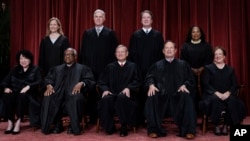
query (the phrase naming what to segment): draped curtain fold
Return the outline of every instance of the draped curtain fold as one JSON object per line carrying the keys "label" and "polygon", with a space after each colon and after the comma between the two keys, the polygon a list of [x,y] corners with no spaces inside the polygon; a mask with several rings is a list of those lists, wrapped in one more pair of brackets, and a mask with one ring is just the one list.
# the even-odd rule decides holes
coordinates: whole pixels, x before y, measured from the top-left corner
{"label": "draped curtain fold", "polygon": [[248,73],[250,69],[247,60],[249,60],[249,48],[246,46],[250,44],[250,0],[161,0],[153,1],[151,0],[10,0],[11,24],[11,66],[15,65],[15,55],[19,49],[29,49],[34,53],[36,65],[38,60],[39,48],[40,40],[45,36],[47,23],[48,19],[52,17],[58,17],[61,21],[65,35],[69,38],[71,46],[79,51],[83,31],[93,26],[93,11],[98,8],[103,9],[106,13],[106,17],[105,26],[112,28],[116,33],[120,43],[128,45],[131,33],[141,27],[140,14],[141,10],[150,9],[153,13],[153,27],[163,33],[164,39],[170,39],[176,42],[178,49],[180,50],[190,26],[194,25],[198,25],[202,27],[206,35],[206,39],[213,47],[218,45],[224,47],[227,51],[227,63],[235,68],[239,84],[244,84],[244,94],[242,98],[245,102],[248,108],[248,114],[250,107],[250,97],[248,94],[250,91],[248,81],[250,77]]}

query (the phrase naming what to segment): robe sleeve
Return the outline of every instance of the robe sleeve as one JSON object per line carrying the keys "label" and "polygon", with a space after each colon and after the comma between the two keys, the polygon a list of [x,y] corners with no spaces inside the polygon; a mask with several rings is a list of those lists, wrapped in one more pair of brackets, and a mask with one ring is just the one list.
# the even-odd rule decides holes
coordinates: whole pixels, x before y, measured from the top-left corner
{"label": "robe sleeve", "polygon": [[44,56],[45,50],[44,52],[45,41],[43,38],[40,43],[40,46],[39,50],[40,48],[39,55],[38,66],[39,66],[42,71],[43,71],[44,67],[45,63],[44,65],[44,59],[45,61]]}
{"label": "robe sleeve", "polygon": [[55,71],[56,67],[52,67],[54,68],[51,68],[49,72],[44,79],[44,83],[45,87],[49,84],[51,84],[53,87],[55,84],[55,79],[56,75],[55,77]]}
{"label": "robe sleeve", "polygon": [[109,81],[109,77],[108,79],[109,75],[108,76],[109,72],[109,68],[106,66],[104,70],[101,74],[98,80],[98,84],[97,82],[98,87],[101,91],[99,92],[103,93],[103,92],[108,90],[109,92],[110,90],[109,86],[108,88]]}
{"label": "robe sleeve", "polygon": [[34,73],[35,77],[34,81],[35,79],[35,81],[28,84],[31,88],[35,88],[40,85],[42,81],[42,77],[40,72],[38,68],[36,67],[34,68],[34,72],[31,73]]}
{"label": "robe sleeve", "polygon": [[129,83],[127,87],[132,91],[136,91],[139,87],[141,84],[142,78],[139,68],[136,66],[135,65],[133,76],[133,80]]}
{"label": "robe sleeve", "polygon": [[7,88],[11,88],[11,77],[13,74],[13,70],[14,72],[13,68],[3,80],[1,83],[1,87],[5,88],[9,87]]}
{"label": "robe sleeve", "polygon": [[234,70],[233,68],[231,75],[230,74],[231,87],[229,89],[230,93],[235,96],[237,95],[237,85],[238,87],[236,75]]}
{"label": "robe sleeve", "polygon": [[213,94],[217,91],[216,90],[210,83],[210,72],[208,68],[206,67],[205,66],[204,72],[202,74],[202,84],[204,88],[205,92],[204,90],[205,94],[213,95],[211,94]]}
{"label": "robe sleeve", "polygon": [[146,75],[145,80],[145,88],[147,88],[152,84],[156,85],[155,78],[155,72],[156,68],[154,63],[149,69]]}
{"label": "robe sleeve", "polygon": [[185,67],[183,71],[185,71],[185,74],[186,78],[184,78],[184,85],[188,87],[189,89],[193,89],[194,88],[196,84],[195,81],[191,68],[188,63],[185,62],[184,64],[185,66],[183,67]]}
{"label": "robe sleeve", "polygon": [[94,76],[90,68],[86,66],[85,66],[86,68],[85,67],[85,71],[82,72],[81,82],[84,82],[85,86],[83,87],[86,87],[88,89],[93,89],[93,88],[95,84]]}

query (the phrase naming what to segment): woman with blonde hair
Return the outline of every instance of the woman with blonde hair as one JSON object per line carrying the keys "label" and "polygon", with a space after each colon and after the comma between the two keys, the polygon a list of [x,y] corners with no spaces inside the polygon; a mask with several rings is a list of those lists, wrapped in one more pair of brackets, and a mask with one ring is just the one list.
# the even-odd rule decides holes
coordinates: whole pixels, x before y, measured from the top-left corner
{"label": "woman with blonde hair", "polygon": [[64,34],[62,29],[62,25],[59,19],[55,17],[51,17],[53,18],[49,19],[47,26],[46,36],[42,39],[40,43],[39,62],[39,66],[42,71],[43,76],[45,76],[48,72],[51,67],[62,64],[63,62],[64,55],[64,51],[69,47],[70,47],[70,44],[68,39]]}

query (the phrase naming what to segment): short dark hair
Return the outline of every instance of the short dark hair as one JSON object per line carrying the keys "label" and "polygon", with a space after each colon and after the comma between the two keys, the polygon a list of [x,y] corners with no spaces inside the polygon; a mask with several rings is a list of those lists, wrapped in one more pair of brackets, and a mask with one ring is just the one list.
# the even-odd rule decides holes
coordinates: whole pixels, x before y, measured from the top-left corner
{"label": "short dark hair", "polygon": [[20,61],[20,57],[21,55],[24,56],[24,57],[29,59],[30,61],[30,65],[33,65],[34,61],[34,57],[32,53],[28,50],[22,49],[24,50],[20,50],[16,55],[16,60],[18,64],[20,64],[19,59]]}
{"label": "short dark hair", "polygon": [[153,18],[153,13],[149,10],[145,10],[141,12],[141,17],[142,17],[144,13],[148,13],[151,17],[152,20]]}
{"label": "short dark hair", "polygon": [[176,49],[176,43],[171,40],[166,40],[164,43],[163,49],[166,43],[167,44],[169,42],[173,43],[173,44]]}

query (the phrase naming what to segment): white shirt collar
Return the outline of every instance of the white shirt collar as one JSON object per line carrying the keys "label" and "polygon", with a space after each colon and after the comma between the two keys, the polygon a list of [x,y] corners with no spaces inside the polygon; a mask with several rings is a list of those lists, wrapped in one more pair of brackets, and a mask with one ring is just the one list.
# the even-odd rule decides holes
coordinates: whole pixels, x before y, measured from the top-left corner
{"label": "white shirt collar", "polygon": [[99,26],[101,27],[95,27],[96,31],[98,29],[96,28],[100,29],[100,32],[102,30],[104,26]]}
{"label": "white shirt collar", "polygon": [[165,58],[166,60],[167,61],[171,63],[174,59],[175,58]]}
{"label": "white shirt collar", "polygon": [[148,28],[147,29],[143,27],[144,28],[142,28],[145,33],[146,33],[146,29],[148,32],[149,33],[152,29],[152,27]]}
{"label": "white shirt collar", "polygon": [[121,65],[121,64],[125,65],[126,61],[126,60],[123,62],[118,61],[118,64]]}

